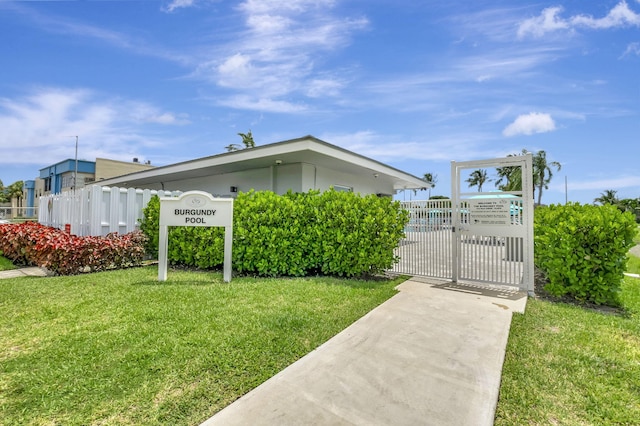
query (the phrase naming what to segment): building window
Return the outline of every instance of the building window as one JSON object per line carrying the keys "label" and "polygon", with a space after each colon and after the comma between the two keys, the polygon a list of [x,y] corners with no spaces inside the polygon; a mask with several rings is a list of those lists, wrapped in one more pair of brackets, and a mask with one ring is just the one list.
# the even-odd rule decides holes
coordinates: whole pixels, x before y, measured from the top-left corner
{"label": "building window", "polygon": [[340,185],[333,185],[334,190],[338,192],[353,192],[353,187],[351,187]]}
{"label": "building window", "polygon": [[71,175],[66,175],[68,176],[63,176],[62,181],[62,188],[66,188],[73,187],[74,185],[74,177]]}
{"label": "building window", "polygon": [[49,177],[48,177],[44,179],[44,191],[46,192],[50,192],[51,190],[51,185],[52,179]]}

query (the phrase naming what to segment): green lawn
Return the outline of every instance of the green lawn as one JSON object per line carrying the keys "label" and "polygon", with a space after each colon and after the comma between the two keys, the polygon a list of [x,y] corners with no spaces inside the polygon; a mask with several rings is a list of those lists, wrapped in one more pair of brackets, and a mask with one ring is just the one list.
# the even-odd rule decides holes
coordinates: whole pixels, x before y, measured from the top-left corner
{"label": "green lawn", "polygon": [[604,313],[566,304],[529,299],[525,314],[514,316],[503,370],[502,383],[495,425],[640,425],[640,279],[626,277],[622,291],[624,313]]}
{"label": "green lawn", "polygon": [[0,271],[15,269],[15,266],[12,264],[13,263],[1,255],[2,253],[1,251],[0,253]]}
{"label": "green lawn", "polygon": [[628,259],[626,271],[629,273],[638,274],[640,275],[640,258],[630,255],[629,254]]}
{"label": "green lawn", "polygon": [[0,424],[129,425],[192,425],[197,424],[315,348],[394,294],[394,288],[402,279],[391,281],[361,281],[326,278],[290,279],[267,279],[237,278],[225,285],[219,273],[169,271],[168,282],[157,282],[157,267],[148,267],[69,277],[0,279]]}
{"label": "green lawn", "polygon": [[[0,424],[131,425],[159,424],[190,425],[200,422],[325,341],[395,293],[394,287],[402,280],[369,282],[326,278],[286,279],[237,278],[225,285],[217,273],[171,271],[167,282],[159,283],[155,266],[71,277],[0,279]],[[525,315],[514,315],[504,366],[495,425],[633,425],[640,419],[640,279],[626,277],[622,290],[623,313],[602,312],[566,304],[530,298]],[[631,256],[628,272],[640,272],[640,259]]]}

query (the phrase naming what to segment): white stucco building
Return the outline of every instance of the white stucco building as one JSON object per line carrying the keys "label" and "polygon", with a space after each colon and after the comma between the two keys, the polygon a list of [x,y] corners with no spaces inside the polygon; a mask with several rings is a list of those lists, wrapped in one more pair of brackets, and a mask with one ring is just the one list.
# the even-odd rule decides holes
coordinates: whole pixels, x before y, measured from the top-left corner
{"label": "white stucco building", "polygon": [[389,196],[406,189],[425,189],[430,186],[420,178],[374,160],[328,143],[311,136],[299,138],[211,156],[137,172],[95,182],[99,185],[162,190],[201,190],[217,196],[234,197],[239,191],[268,190],[281,194],[291,190],[295,192],[306,192],[310,190],[328,190],[331,186],[338,190],[351,191],[363,194],[376,194],[380,196]]}

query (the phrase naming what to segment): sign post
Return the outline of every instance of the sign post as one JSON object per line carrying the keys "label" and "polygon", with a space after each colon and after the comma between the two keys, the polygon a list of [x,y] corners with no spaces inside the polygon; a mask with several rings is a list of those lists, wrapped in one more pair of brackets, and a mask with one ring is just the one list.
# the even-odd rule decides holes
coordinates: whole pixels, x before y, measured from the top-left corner
{"label": "sign post", "polygon": [[168,240],[168,226],[225,227],[223,278],[225,282],[231,282],[232,260],[233,218],[233,198],[215,198],[208,193],[201,191],[190,191],[182,194],[178,197],[160,197],[159,236],[159,247],[158,258],[159,262],[158,281],[166,281],[167,275]]}

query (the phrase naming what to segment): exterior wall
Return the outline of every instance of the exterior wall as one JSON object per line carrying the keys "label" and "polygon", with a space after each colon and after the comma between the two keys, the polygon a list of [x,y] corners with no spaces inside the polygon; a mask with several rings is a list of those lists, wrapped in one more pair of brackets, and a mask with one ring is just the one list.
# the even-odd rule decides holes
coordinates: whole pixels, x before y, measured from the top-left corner
{"label": "exterior wall", "polygon": [[153,165],[134,162],[126,162],[100,158],[96,158],[95,167],[95,181],[99,184],[99,180],[116,177],[140,171],[147,170],[154,167]]}
{"label": "exterior wall", "polygon": [[316,167],[316,188],[322,191],[326,191],[331,187],[339,186],[352,188],[354,192],[364,195],[369,194],[378,194],[391,196],[395,193],[391,184],[386,185],[381,181],[377,180],[373,173],[369,176],[363,176],[339,172],[328,168]]}
{"label": "exterior wall", "polygon": [[[74,172],[67,172],[60,175],[61,183],[61,188],[60,192],[66,191],[74,189]],[[77,188],[81,188],[88,185],[93,183],[95,179],[93,173],[83,173],[79,170],[78,174],[77,183]]]}
{"label": "exterior wall", "polygon": [[26,206],[29,207],[26,212],[26,216],[31,217],[35,215],[35,209],[33,208],[35,205],[35,192],[36,184],[35,180],[24,181],[23,188],[23,197],[26,202]]}
{"label": "exterior wall", "polygon": [[[73,174],[75,174],[76,165],[74,159],[68,159],[40,170],[40,178],[45,181],[45,193],[57,193],[61,192],[63,188],[71,188],[73,179]],[[80,176],[93,178],[95,171],[95,163],[90,161],[78,160],[77,168],[79,177],[78,182],[78,187],[84,186],[84,179]]]}
{"label": "exterior wall", "polygon": [[256,169],[237,172],[190,179],[178,180],[167,182],[160,182],[148,185],[144,185],[144,189],[179,191],[201,190],[210,193],[215,196],[224,197],[235,197],[237,192],[231,192],[231,187],[235,187],[238,192],[246,192],[252,189],[259,191],[266,190],[272,190],[272,171],[270,166],[266,168]]}
{"label": "exterior wall", "polygon": [[25,215],[28,217],[34,217],[37,212],[39,204],[39,198],[45,194],[44,187],[44,180],[40,178],[36,178],[35,180],[29,180],[24,182],[23,191],[24,206],[26,211]]}
{"label": "exterior wall", "polygon": [[325,191],[332,187],[339,187],[351,188],[354,192],[362,194],[379,194],[391,196],[394,192],[391,184],[386,184],[375,178],[373,172],[369,175],[363,176],[341,172],[307,163],[294,163],[283,165],[275,165],[269,167],[195,178],[191,179],[175,180],[144,185],[143,189],[175,191],[183,191],[200,190],[222,197],[235,197],[237,192],[231,192],[231,187],[235,187],[238,192],[247,192],[252,189],[257,191],[270,190],[282,195],[290,190],[297,192],[306,192],[313,189]]}
{"label": "exterior wall", "polygon": [[274,166],[274,177],[275,187],[274,192],[280,194],[284,194],[290,190],[294,192],[303,192],[302,186],[303,164],[299,163],[291,164]]}

